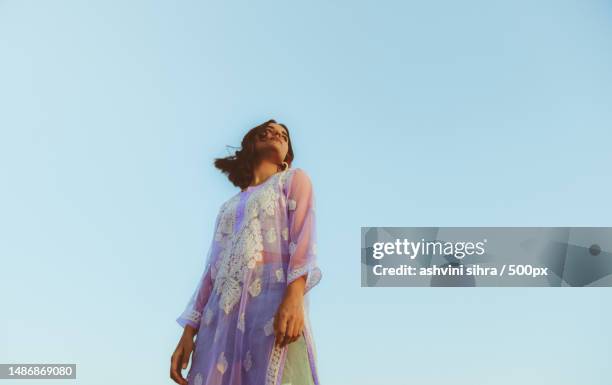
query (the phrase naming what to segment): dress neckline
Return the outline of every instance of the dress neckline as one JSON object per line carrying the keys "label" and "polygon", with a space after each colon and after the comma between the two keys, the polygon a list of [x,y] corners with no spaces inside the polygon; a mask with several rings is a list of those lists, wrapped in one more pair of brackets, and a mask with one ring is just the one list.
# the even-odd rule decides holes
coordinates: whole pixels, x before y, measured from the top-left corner
{"label": "dress neckline", "polygon": [[243,192],[241,189],[240,193],[244,193],[252,191],[258,189],[262,186],[266,184],[272,179],[283,173],[287,172],[289,169],[288,167],[286,170],[280,171],[275,173],[271,175],[264,181],[259,184],[252,186],[248,186]]}

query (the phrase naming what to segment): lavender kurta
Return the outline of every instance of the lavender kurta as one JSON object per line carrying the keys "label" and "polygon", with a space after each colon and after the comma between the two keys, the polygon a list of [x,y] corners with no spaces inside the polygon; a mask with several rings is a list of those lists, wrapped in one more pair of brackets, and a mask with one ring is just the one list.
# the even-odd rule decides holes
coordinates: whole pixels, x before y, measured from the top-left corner
{"label": "lavender kurta", "polygon": [[305,171],[299,168],[289,168],[270,177],[263,183],[238,193],[221,205],[215,224],[214,238],[208,254],[204,271],[193,295],[177,322],[182,326],[189,324],[198,330],[191,366],[187,378],[189,385],[280,385],[288,347],[275,348],[274,317],[288,284],[306,274],[305,317],[304,336],[314,383],[318,385],[315,348],[308,315],[308,291],[321,280],[321,272],[316,261],[315,203],[311,180]]}

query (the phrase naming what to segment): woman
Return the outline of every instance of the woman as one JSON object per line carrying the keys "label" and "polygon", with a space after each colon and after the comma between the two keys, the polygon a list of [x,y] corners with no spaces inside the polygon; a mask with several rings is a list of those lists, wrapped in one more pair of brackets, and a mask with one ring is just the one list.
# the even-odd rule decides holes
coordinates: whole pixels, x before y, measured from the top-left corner
{"label": "woman", "polygon": [[[171,360],[171,379],[182,385],[319,385],[315,347],[308,317],[308,291],[322,279],[316,259],[315,207],[313,190],[310,178],[304,170],[290,167],[294,157],[287,127],[272,119],[248,131],[242,141],[242,148],[231,157],[215,159],[215,164],[241,191],[222,204],[215,222],[214,238],[208,254],[204,271],[194,293],[184,311],[176,321],[185,329]],[[186,368],[193,351],[192,363],[186,379],[182,377],[181,371]]]}

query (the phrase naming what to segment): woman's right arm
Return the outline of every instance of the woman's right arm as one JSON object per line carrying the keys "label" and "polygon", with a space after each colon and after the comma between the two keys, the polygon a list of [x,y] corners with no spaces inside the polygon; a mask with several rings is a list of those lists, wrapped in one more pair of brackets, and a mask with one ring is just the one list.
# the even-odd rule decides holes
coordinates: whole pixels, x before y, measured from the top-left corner
{"label": "woman's right arm", "polygon": [[180,385],[188,385],[187,380],[182,375],[182,370],[186,369],[189,362],[189,360],[194,348],[194,337],[197,332],[197,330],[190,325],[186,325],[178,344],[171,358],[170,378]]}
{"label": "woman's right arm", "polygon": [[212,273],[211,270],[214,263],[215,257],[218,253],[218,245],[215,239],[222,210],[221,208],[215,221],[213,237],[206,261],[205,270],[197,284],[196,288],[187,305],[181,314],[176,320],[183,328],[183,332],[171,359],[170,378],[180,385],[187,385],[187,381],[182,375],[182,369],[186,369],[191,355],[194,349],[194,338],[199,329],[201,319],[203,310],[207,303],[211,294],[213,287]]}
{"label": "woman's right arm", "polygon": [[181,314],[176,320],[178,324],[184,328],[188,326],[192,327],[197,334],[204,309],[212,292],[213,287],[212,270],[218,254],[220,245],[215,239],[218,229],[223,207],[221,207],[214,223],[212,240],[208,252],[205,264],[205,268],[189,301]]}
{"label": "woman's right arm", "polygon": [[213,283],[211,277],[211,267],[209,263],[205,269],[205,271],[200,279],[196,288],[190,300],[181,315],[176,320],[178,324],[185,328],[189,326],[196,332],[198,331],[202,316],[203,310],[207,303],[213,288]]}

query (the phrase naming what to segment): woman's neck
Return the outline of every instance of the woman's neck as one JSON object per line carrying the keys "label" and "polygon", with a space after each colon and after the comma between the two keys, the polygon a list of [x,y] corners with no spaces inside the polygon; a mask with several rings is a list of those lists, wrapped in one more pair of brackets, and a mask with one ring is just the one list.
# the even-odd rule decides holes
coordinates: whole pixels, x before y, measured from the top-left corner
{"label": "woman's neck", "polygon": [[278,165],[272,162],[264,160],[254,169],[253,175],[253,179],[250,186],[255,186],[260,184],[266,181],[270,177],[278,172]]}

